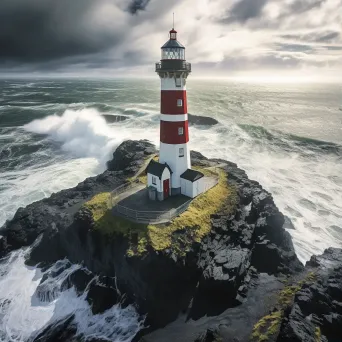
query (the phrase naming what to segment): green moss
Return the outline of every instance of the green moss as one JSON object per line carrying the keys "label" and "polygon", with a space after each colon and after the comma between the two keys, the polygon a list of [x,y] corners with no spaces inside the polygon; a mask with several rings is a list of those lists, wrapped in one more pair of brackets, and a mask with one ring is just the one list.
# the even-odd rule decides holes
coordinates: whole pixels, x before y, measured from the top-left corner
{"label": "green moss", "polygon": [[[162,226],[158,225],[150,225],[148,228],[149,232],[148,232],[152,247],[156,250],[162,250],[171,247],[175,241],[172,238],[175,233],[181,231],[185,234],[178,234],[178,239],[183,239],[183,244],[187,239],[185,237],[191,235],[191,242],[195,241],[199,242],[206,235],[211,231],[211,215],[212,215],[221,211],[228,212],[235,210],[237,203],[237,194],[236,189],[228,185],[226,173],[221,170],[219,172],[219,183],[214,187],[194,199],[186,211],[169,223]],[[191,234],[189,234],[189,230],[191,230]]]}
{"label": "green moss", "polygon": [[137,251],[141,254],[145,252],[147,247],[147,225],[135,223],[120,217],[117,217],[113,215],[109,208],[109,203],[110,193],[100,193],[95,196],[83,205],[92,211],[95,224],[95,229],[101,232],[106,237],[110,239],[119,234],[128,237],[130,243],[134,245],[132,251],[128,250],[128,254],[135,254]]}
{"label": "green moss", "polygon": [[[278,333],[282,320],[284,316],[284,310],[293,302],[295,294],[299,291],[304,283],[310,283],[314,281],[317,275],[313,272],[309,272],[304,279],[292,285],[287,285],[280,291],[278,301],[278,306],[280,309],[276,311],[269,315],[265,316],[258,321],[254,326],[251,338],[254,341],[259,342],[264,341],[268,341],[270,338]],[[318,334],[318,328],[316,328],[316,337]],[[316,342],[320,341],[320,339],[315,341]],[[320,329],[319,332],[320,335]]]}
{"label": "green moss", "polygon": [[[198,242],[211,231],[211,215],[221,211],[229,213],[235,210],[238,200],[236,189],[228,185],[226,173],[221,170],[219,172],[219,182],[215,187],[200,195],[192,201],[187,210],[168,224],[160,225],[152,225],[140,224],[132,222],[123,218],[114,216],[110,210],[110,206],[109,202],[110,196],[108,192],[98,194],[84,205],[92,211],[95,223],[95,228],[109,238],[116,234],[120,234],[129,238],[130,244],[127,254],[131,256],[145,253],[149,246],[158,251],[168,248],[172,248],[176,253],[181,255],[186,253],[190,248],[194,241]],[[212,175],[215,173],[210,170],[204,170],[205,174]]]}
{"label": "green moss", "polygon": [[279,302],[282,307],[285,307],[291,304],[293,300],[295,293],[299,291],[301,287],[301,285],[293,285],[291,286],[286,286],[280,293],[279,298]]}
{"label": "green moss", "polygon": [[321,342],[321,336],[322,336],[320,327],[317,326],[315,330],[315,342]]}
{"label": "green moss", "polygon": [[271,337],[277,333],[280,327],[281,322],[282,318],[282,312],[280,311],[276,311],[268,315],[264,316],[263,318],[256,323],[253,329],[252,335],[252,339],[257,342],[268,341]]}

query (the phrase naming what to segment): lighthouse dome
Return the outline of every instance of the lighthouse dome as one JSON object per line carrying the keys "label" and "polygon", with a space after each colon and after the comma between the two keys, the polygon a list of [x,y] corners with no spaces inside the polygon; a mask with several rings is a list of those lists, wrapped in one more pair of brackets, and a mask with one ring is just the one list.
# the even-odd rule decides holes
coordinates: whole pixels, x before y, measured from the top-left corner
{"label": "lighthouse dome", "polygon": [[179,60],[185,60],[185,48],[177,39],[177,32],[173,28],[170,32],[170,39],[161,47],[162,53],[161,59],[164,60],[174,60],[172,59]]}

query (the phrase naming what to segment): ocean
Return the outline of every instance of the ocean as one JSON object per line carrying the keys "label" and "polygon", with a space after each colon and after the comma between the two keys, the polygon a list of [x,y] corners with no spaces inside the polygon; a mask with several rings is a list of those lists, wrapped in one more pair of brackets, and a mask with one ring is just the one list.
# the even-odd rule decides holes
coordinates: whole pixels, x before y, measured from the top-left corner
{"label": "ocean", "polygon": [[[190,126],[190,147],[208,157],[223,158],[236,163],[273,195],[276,205],[292,221],[294,229],[289,229],[299,259],[304,263],[313,254],[321,253],[327,246],[342,247],[342,86],[335,84],[309,84],[251,83],[220,80],[201,80],[190,77],[187,84],[189,113],[216,118],[220,123],[212,127]],[[147,139],[158,145],[159,139],[159,79],[123,79],[119,80],[81,79],[62,79],[16,79],[0,80],[0,226],[8,219],[12,218],[17,209],[48,196],[54,192],[74,186],[85,178],[102,172],[116,147],[125,139]],[[43,303],[35,298],[35,292],[43,273],[39,268],[29,268],[24,265],[25,251],[18,251],[0,262],[0,341],[24,341],[36,330],[59,317],[74,312],[78,312],[79,332],[86,336],[100,336],[115,341],[130,341],[140,324],[139,318],[132,307],[125,311],[116,306],[105,314],[92,316],[86,301],[71,291],[57,292],[53,302]],[[104,322],[109,319],[106,314],[116,320],[109,330]]]}

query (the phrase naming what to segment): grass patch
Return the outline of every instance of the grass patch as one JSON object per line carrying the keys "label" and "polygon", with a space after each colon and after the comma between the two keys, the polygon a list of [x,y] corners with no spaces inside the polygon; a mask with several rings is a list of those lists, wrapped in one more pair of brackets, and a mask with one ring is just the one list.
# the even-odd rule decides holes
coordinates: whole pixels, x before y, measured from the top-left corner
{"label": "grass patch", "polygon": [[[214,187],[193,200],[187,210],[168,224],[158,225],[154,225],[138,224],[122,218],[114,216],[109,209],[110,205],[110,193],[99,193],[83,205],[91,210],[95,223],[95,229],[99,230],[107,237],[111,237],[116,234],[120,234],[129,238],[130,243],[130,247],[127,253],[129,255],[142,254],[147,251],[148,245],[158,252],[167,248],[171,248],[178,254],[184,254],[191,246],[194,241],[200,242],[202,238],[210,232],[211,228],[211,215],[220,212],[224,212],[229,213],[234,211],[236,207],[238,199],[236,188],[228,185],[227,176],[223,170],[218,171],[219,180],[218,184]],[[200,170],[207,175],[216,175],[213,170]],[[139,181],[146,182],[146,175],[141,175]]]}
{"label": "grass patch", "polygon": [[[293,302],[295,294],[299,291],[304,283],[312,283],[315,279],[317,275],[313,272],[309,272],[304,279],[300,281],[295,284],[286,286],[280,291],[278,301],[278,306],[280,309],[270,314],[263,317],[254,325],[253,330],[251,337],[251,340],[259,342],[274,340],[274,336],[278,333],[280,326],[284,316],[284,310]],[[317,327],[315,333],[316,338],[316,342],[320,341],[320,339],[317,340],[318,331],[319,327]]]}
{"label": "grass patch", "polygon": [[109,209],[110,195],[108,192],[95,195],[92,199],[84,204],[92,213],[95,224],[95,229],[101,232],[106,238],[111,239],[118,234],[128,237],[131,246],[127,252],[128,254],[142,254],[147,251],[147,225],[135,223],[120,217],[115,217]]}
{"label": "grass patch", "polygon": [[322,336],[320,327],[317,326],[315,329],[315,342],[321,342],[321,338]]}
{"label": "grass patch", "polygon": [[237,201],[237,194],[236,189],[228,185],[226,173],[220,169],[219,174],[219,183],[211,189],[195,198],[186,211],[169,223],[164,225],[152,225],[148,226],[150,240],[152,247],[156,250],[162,250],[171,247],[172,241],[172,236],[175,232],[187,229],[187,231],[192,230],[192,235],[193,241],[199,242],[206,235],[211,231],[211,215],[223,211],[228,213],[236,209]]}
{"label": "grass patch", "polygon": [[267,341],[274,335],[278,332],[282,319],[282,312],[280,311],[275,311],[269,315],[265,316],[255,324],[252,334],[252,339],[253,339],[259,342]]}

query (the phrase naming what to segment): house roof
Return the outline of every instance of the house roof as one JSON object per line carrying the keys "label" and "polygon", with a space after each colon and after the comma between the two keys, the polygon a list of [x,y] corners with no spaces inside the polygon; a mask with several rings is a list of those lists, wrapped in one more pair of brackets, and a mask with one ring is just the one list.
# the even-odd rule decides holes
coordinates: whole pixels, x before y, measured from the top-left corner
{"label": "house roof", "polygon": [[198,171],[192,169],[188,169],[179,177],[188,180],[192,182],[193,182],[205,176],[204,175],[204,174]]}
{"label": "house roof", "polygon": [[172,175],[172,171],[168,164],[166,163],[163,164],[155,161],[155,160],[152,159],[148,165],[146,171],[147,169],[147,173],[151,174],[158,177],[160,179],[165,169],[167,167]]}

